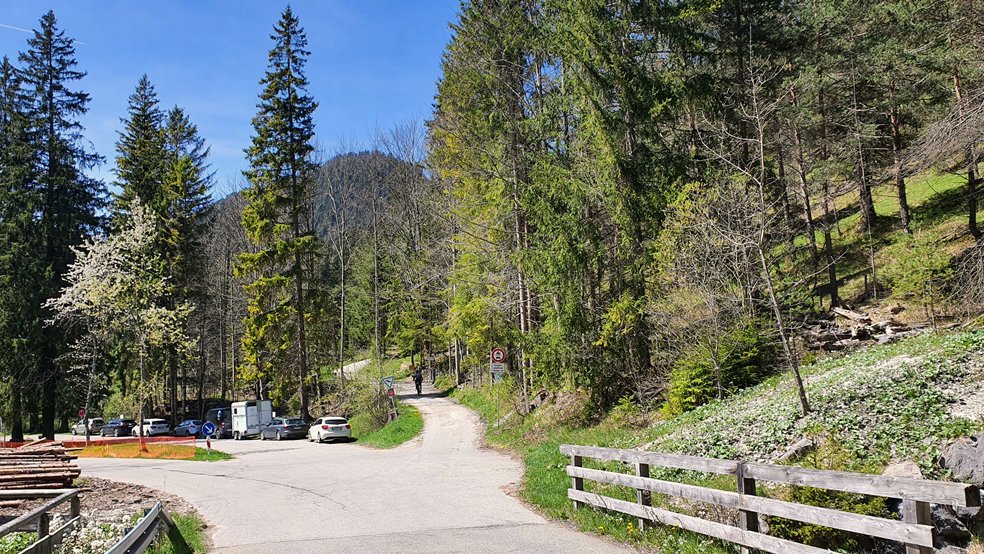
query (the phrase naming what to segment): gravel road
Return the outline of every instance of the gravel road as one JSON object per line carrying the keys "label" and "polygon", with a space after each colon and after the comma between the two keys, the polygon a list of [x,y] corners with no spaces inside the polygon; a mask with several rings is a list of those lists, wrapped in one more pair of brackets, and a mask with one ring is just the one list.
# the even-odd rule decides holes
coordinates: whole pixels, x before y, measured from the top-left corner
{"label": "gravel road", "polygon": [[[445,398],[426,396],[405,398],[419,408],[426,422],[422,436],[394,450],[375,450],[350,444],[318,444],[305,441],[215,441],[218,447],[237,456],[234,461],[218,462],[100,459],[78,459],[84,475],[140,484],[178,495],[194,506],[209,521],[215,552],[379,552],[628,552],[624,547],[546,520],[507,493],[516,489],[523,473],[518,461],[479,446],[479,421],[473,412]],[[401,392],[410,387],[401,382]]]}

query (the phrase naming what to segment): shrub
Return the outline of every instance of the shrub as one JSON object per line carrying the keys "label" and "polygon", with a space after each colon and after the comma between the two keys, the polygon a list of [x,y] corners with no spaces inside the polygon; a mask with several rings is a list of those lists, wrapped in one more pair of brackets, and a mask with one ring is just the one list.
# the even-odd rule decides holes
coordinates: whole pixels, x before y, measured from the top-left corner
{"label": "shrub", "polygon": [[[756,321],[750,321],[737,326],[722,339],[719,351],[725,353],[720,362],[721,389],[726,394],[757,384],[769,375],[776,353],[774,344],[770,337]],[[711,353],[707,345],[703,344],[696,347],[690,354],[676,362],[670,372],[667,399],[664,409],[665,415],[674,416],[704,404],[720,395]]]}

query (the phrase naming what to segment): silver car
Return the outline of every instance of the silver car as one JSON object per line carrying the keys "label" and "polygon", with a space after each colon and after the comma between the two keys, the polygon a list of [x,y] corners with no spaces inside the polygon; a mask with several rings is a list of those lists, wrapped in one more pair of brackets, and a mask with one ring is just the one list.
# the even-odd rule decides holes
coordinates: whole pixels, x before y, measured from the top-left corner
{"label": "silver car", "polygon": [[351,437],[351,426],[344,417],[322,417],[315,421],[310,427],[308,433],[308,440],[312,442],[316,440],[320,443],[326,440],[349,440]]}
{"label": "silver car", "polygon": [[[104,420],[101,418],[89,418],[89,434],[92,435],[99,434],[104,424]],[[81,420],[72,427],[71,431],[72,435],[85,435],[85,420]]]}

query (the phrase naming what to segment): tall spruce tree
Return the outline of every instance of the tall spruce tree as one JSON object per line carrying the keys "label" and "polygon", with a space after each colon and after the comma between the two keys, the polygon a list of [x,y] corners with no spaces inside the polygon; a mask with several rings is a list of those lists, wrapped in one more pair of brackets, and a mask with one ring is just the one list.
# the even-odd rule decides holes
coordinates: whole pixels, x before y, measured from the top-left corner
{"label": "tall spruce tree", "polygon": [[[87,74],[77,70],[73,41],[58,29],[55,14],[51,10],[40,19],[40,27],[28,41],[28,50],[20,55],[22,89],[30,139],[38,147],[35,168],[40,204],[39,208],[44,278],[37,283],[43,299],[56,296],[63,285],[63,276],[74,257],[73,248],[100,225],[99,211],[105,191],[102,183],[85,175],[85,171],[100,163],[102,158],[90,150],[83,136],[83,128],[78,119],[88,111],[89,94],[73,89],[73,83],[80,80]],[[44,436],[53,439],[59,374],[57,359],[66,350],[70,340],[63,332],[45,324],[46,315],[39,310],[32,324],[40,330],[38,371],[42,404],[41,430]]]}
{"label": "tall spruce tree", "polygon": [[36,362],[34,349],[38,346],[37,328],[32,318],[36,318],[39,304],[36,284],[40,274],[38,234],[35,223],[35,214],[39,206],[34,179],[34,148],[28,138],[27,118],[24,113],[24,104],[19,93],[20,82],[14,67],[6,56],[0,62],[0,242],[3,246],[0,250],[0,377],[8,383],[9,399],[9,415],[7,420],[12,440],[21,441],[24,436],[22,421],[22,399]]}
{"label": "tall spruce tree", "polygon": [[142,204],[159,214],[164,201],[162,187],[165,169],[164,146],[164,135],[162,131],[163,115],[160,109],[156,91],[145,73],[140,79],[133,94],[129,97],[127,118],[120,120],[124,125],[117,142],[116,173],[118,178],[117,185],[122,189],[115,199],[115,214],[117,218],[121,216],[127,207],[131,205],[134,198],[139,198]]}
{"label": "tall spruce tree", "polygon": [[[300,415],[309,418],[307,383],[309,372],[307,329],[308,302],[306,297],[317,240],[312,232],[306,215],[311,207],[310,181],[316,165],[311,160],[314,132],[313,113],[317,105],[307,91],[308,82],[303,70],[308,56],[307,39],[297,18],[288,6],[273,29],[274,48],[269,52],[268,70],[260,83],[263,87],[253,124],[255,133],[246,152],[252,168],[245,172],[251,186],[243,192],[248,202],[243,212],[243,224],[251,240],[258,248],[258,253],[240,255],[238,271],[254,278],[247,286],[250,302],[243,341],[245,375],[261,379],[272,371],[292,368],[296,373]],[[274,394],[286,396],[284,391],[276,390]]]}

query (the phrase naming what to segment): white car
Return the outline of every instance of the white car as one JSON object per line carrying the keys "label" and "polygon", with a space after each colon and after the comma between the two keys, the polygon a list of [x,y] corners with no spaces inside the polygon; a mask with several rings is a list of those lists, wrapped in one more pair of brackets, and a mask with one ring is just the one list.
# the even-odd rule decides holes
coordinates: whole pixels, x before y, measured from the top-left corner
{"label": "white car", "polygon": [[344,417],[322,417],[315,421],[308,430],[308,441],[314,441],[323,442],[327,440],[343,439],[347,440],[351,438],[351,426]]}
{"label": "white car", "polygon": [[[149,418],[142,421],[143,432],[144,436],[166,435],[171,431],[165,419]],[[132,431],[132,436],[139,436],[140,432],[140,426],[135,426]]]}

